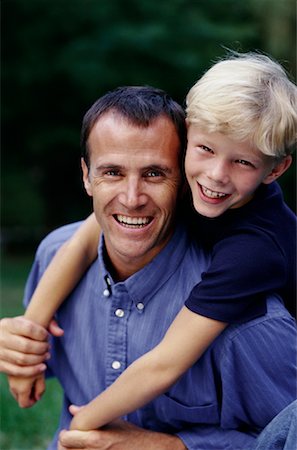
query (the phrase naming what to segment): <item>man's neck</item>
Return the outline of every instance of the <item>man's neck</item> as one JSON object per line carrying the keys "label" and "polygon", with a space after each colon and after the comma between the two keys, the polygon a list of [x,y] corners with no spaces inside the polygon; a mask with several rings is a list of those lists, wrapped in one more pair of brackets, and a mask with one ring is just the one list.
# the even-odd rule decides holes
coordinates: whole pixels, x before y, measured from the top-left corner
{"label": "man's neck", "polygon": [[172,236],[173,232],[172,232],[166,241],[164,241],[163,245],[151,251],[147,255],[142,255],[138,258],[124,258],[121,256],[115,254],[111,254],[106,247],[106,243],[104,243],[104,249],[103,256],[105,265],[107,269],[115,282],[123,281],[142,269],[152,261],[162,250],[165,247]]}

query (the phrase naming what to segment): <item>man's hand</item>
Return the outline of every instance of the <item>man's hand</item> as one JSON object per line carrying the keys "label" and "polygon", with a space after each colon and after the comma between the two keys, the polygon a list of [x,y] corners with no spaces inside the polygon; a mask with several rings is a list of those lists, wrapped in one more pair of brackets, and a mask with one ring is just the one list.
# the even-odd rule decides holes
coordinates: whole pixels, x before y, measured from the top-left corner
{"label": "man's hand", "polygon": [[[42,362],[50,358],[48,339],[49,333],[45,328],[21,316],[13,318],[5,318],[0,321],[0,371],[12,376],[29,377],[39,375],[45,371],[46,365]],[[55,336],[60,336],[64,333],[53,320],[48,330]]]}
{"label": "man's hand", "polygon": [[45,390],[45,382],[44,375],[42,374],[35,377],[22,377],[8,376],[8,380],[11,393],[21,408],[27,408],[32,406],[40,399],[43,394]]}
{"label": "man's hand", "polygon": [[183,443],[177,436],[154,432],[142,429],[124,421],[118,420],[100,430],[88,431],[68,431],[64,430],[60,433],[59,440],[58,450],[80,449],[115,450],[187,450]]}

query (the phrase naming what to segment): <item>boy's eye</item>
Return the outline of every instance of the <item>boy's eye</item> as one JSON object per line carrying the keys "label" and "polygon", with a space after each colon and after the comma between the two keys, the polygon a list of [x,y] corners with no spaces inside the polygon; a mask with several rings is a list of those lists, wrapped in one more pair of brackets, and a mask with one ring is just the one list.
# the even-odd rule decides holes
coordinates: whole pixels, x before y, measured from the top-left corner
{"label": "boy's eye", "polygon": [[250,162],[246,160],[240,159],[236,161],[237,163],[242,165],[245,166],[254,167],[254,165]]}
{"label": "boy's eye", "polygon": [[204,145],[199,145],[199,148],[206,152],[213,153],[212,149]]}

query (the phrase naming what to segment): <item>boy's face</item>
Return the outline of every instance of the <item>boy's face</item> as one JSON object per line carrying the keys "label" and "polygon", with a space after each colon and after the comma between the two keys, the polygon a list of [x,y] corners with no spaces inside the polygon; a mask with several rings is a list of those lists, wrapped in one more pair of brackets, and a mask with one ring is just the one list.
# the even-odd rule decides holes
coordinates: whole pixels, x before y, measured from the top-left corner
{"label": "boy's face", "polygon": [[192,192],[194,206],[197,212],[204,216],[211,218],[218,217],[228,209],[239,208],[251,200],[256,190],[261,183],[269,184],[281,175],[289,166],[291,162],[291,157],[287,156],[277,165],[274,158],[267,156],[251,146],[249,142],[237,142],[220,133],[204,133],[196,125],[190,124],[188,128],[188,143],[185,164],[186,176]]}

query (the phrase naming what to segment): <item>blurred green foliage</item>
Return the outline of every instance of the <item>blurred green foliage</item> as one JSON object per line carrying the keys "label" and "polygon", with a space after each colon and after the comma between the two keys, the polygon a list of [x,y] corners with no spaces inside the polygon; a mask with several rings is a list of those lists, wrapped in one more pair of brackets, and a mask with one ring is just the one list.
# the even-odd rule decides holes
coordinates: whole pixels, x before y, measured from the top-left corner
{"label": "blurred green foliage", "polygon": [[[81,184],[79,137],[82,116],[95,99],[110,89],[127,84],[137,85],[148,84],[167,90],[176,100],[183,102],[187,91],[209,66],[225,52],[225,47],[243,51],[258,49],[280,60],[294,78],[296,63],[296,47],[294,38],[296,17],[294,0],[246,0],[242,2],[235,0],[171,0],[167,2],[156,0],[2,0],[2,215],[3,241],[12,247],[39,240],[41,235],[56,226],[82,218],[89,213],[91,206]],[[295,209],[295,173],[292,169],[282,182],[288,204]]]}
{"label": "blurred green foliage", "polygon": [[[0,450],[38,450],[45,449],[51,440],[57,427],[62,400],[62,391],[61,387],[56,379],[47,380],[46,387],[46,391],[41,400],[33,408],[25,409],[21,409],[13,398],[9,391],[6,376],[0,373]],[[28,273],[29,268],[32,262],[32,256],[23,256],[4,257],[2,262],[0,291],[1,299],[1,317],[10,317],[22,314],[23,310],[21,302],[23,295],[23,289]]]}

